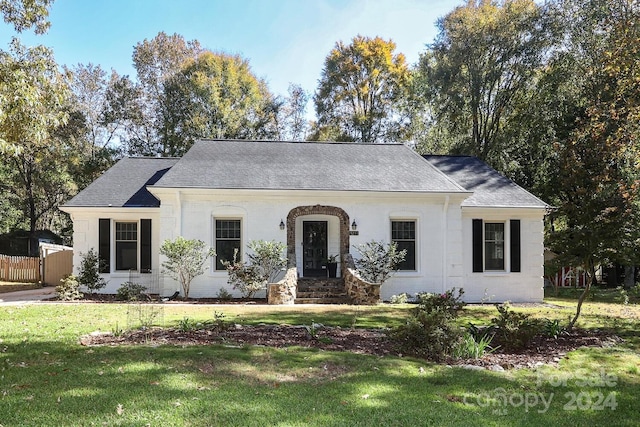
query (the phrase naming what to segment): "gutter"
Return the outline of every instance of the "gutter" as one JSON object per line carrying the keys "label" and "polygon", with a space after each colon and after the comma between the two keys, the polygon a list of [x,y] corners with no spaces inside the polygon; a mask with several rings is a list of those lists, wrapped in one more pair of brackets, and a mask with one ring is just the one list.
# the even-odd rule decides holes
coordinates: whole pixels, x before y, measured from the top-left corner
{"label": "gutter", "polygon": [[444,293],[446,289],[446,284],[448,275],[447,272],[447,253],[448,219],[448,209],[450,197],[451,196],[447,195],[443,207],[443,245],[442,268],[442,293]]}

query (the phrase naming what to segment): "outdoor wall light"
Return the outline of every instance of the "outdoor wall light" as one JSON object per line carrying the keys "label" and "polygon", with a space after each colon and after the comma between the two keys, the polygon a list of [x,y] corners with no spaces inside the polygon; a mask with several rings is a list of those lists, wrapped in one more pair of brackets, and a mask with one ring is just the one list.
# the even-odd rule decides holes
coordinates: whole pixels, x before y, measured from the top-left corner
{"label": "outdoor wall light", "polygon": [[280,229],[283,230],[285,229],[285,224],[281,218],[281,221],[279,225]]}
{"label": "outdoor wall light", "polygon": [[352,230],[355,231],[357,230],[357,224],[355,220],[356,219],[354,219],[351,225]]}

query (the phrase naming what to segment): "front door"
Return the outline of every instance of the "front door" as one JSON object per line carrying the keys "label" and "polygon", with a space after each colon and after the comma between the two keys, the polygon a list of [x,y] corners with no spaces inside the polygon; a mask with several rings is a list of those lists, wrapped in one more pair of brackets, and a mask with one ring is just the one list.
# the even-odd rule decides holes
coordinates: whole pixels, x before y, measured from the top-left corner
{"label": "front door", "polygon": [[326,277],[327,273],[323,266],[327,257],[327,221],[303,221],[303,277]]}

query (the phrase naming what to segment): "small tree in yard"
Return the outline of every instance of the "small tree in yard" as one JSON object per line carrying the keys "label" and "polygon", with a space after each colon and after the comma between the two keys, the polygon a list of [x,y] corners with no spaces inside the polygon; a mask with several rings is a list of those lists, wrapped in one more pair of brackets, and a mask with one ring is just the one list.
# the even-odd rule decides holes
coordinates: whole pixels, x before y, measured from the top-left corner
{"label": "small tree in yard", "polygon": [[394,274],[399,264],[405,259],[407,251],[405,250],[398,251],[396,243],[386,244],[380,242],[372,241],[354,247],[361,255],[360,259],[355,260],[355,264],[358,272],[361,278],[371,283],[377,283],[382,284]]}
{"label": "small tree in yard", "polygon": [[237,261],[237,249],[234,253],[234,258],[233,262],[226,261],[222,263],[227,269],[229,276],[228,283],[235,289],[239,289],[245,298],[252,298],[259,291],[266,289],[267,284],[275,281],[279,273],[287,265],[287,260],[284,256],[286,245],[281,242],[256,240],[258,241],[249,241],[248,247],[252,252],[247,255],[249,262]]}
{"label": "small tree in yard", "polygon": [[280,242],[259,240],[249,242],[248,247],[254,253],[249,253],[248,257],[252,264],[258,268],[263,278],[269,283],[273,282],[277,277],[280,272],[287,264],[287,260],[284,254],[286,248],[286,244]]}
{"label": "small tree in yard", "polygon": [[215,251],[213,248],[205,249],[205,242],[195,239],[189,240],[179,236],[173,241],[166,239],[160,248],[160,254],[165,256],[168,260],[161,264],[165,271],[169,276],[180,283],[185,298],[189,298],[190,285],[193,279],[198,276],[204,274],[204,266],[208,259],[215,256]]}
{"label": "small tree in yard", "polygon": [[243,298],[253,298],[258,291],[265,289],[266,282],[261,276],[256,266],[250,265],[237,259],[238,250],[235,248],[233,261],[222,261],[223,266],[225,267],[228,273],[228,284],[234,289],[239,289]]}
{"label": "small tree in yard", "polygon": [[87,253],[81,254],[81,258],[80,265],[77,277],[77,281],[80,286],[84,286],[90,293],[94,293],[106,286],[106,281],[100,274],[102,261],[97,253],[92,247]]}

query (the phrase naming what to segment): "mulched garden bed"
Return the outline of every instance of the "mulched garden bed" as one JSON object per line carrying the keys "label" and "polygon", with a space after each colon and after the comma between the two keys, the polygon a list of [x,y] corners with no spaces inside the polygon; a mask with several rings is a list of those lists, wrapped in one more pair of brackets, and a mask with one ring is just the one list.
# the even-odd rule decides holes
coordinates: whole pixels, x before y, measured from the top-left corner
{"label": "mulched garden bed", "polygon": [[[184,331],[172,328],[154,328],[131,331],[116,335],[109,333],[95,333],[81,337],[81,345],[91,346],[116,345],[174,345],[178,346],[220,344],[237,346],[254,345],[279,348],[295,346],[332,351],[343,351],[380,356],[403,356],[398,351],[393,341],[388,338],[384,330],[374,329],[327,327],[320,326],[310,331],[309,327],[284,325],[233,325],[221,331],[215,328]],[[600,331],[589,331],[577,329],[556,338],[536,337],[526,349],[516,352],[503,352],[499,350],[480,359],[457,360],[447,360],[446,363],[452,365],[472,365],[494,369],[499,366],[504,369],[523,368],[531,368],[544,364],[555,365],[570,351],[583,347],[608,347],[618,343],[622,340],[616,336]]]}

